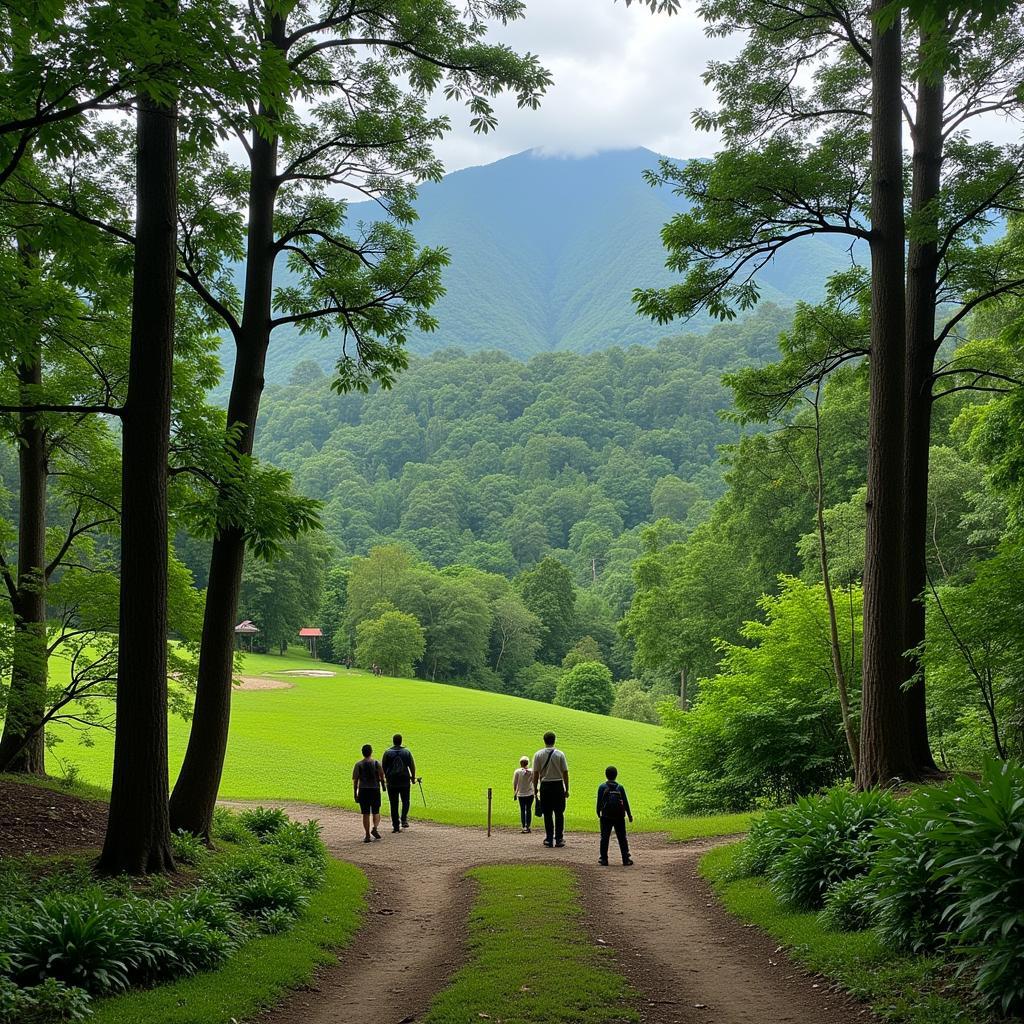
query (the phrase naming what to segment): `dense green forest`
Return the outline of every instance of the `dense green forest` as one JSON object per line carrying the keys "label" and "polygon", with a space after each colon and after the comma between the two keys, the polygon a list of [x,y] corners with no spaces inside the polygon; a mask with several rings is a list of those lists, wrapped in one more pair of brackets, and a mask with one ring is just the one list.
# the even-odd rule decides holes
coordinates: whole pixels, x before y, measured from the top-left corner
{"label": "dense green forest", "polygon": [[339,396],[330,388],[330,378],[308,362],[295,368],[289,385],[268,388],[262,406],[257,449],[262,458],[291,472],[299,492],[323,501],[323,529],[340,554],[364,554],[376,543],[403,542],[436,567],[458,562],[509,575],[552,552],[569,565],[580,584],[596,575],[620,610],[629,601],[621,582],[638,547],[637,527],[663,515],[684,521],[691,506],[701,506],[722,492],[717,446],[737,439],[740,427],[719,416],[730,404],[721,373],[773,358],[786,315],[767,306],[756,317],[706,333],[668,339],[652,349],[612,350],[585,356],[565,353],[538,356],[524,363],[497,352],[468,355],[449,350],[414,362],[390,391]]}

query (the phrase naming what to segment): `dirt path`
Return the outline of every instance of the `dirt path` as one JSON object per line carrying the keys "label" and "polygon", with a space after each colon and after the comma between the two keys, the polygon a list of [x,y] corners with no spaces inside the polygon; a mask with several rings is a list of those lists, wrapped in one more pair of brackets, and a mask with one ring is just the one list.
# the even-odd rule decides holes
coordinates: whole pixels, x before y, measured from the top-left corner
{"label": "dirt path", "polygon": [[283,1006],[264,1015],[265,1024],[406,1024],[417,1020],[460,962],[471,889],[463,874],[471,866],[491,863],[532,862],[570,866],[581,876],[590,935],[617,950],[616,963],[647,1001],[642,1014],[645,1024],[862,1024],[875,1019],[863,1007],[792,965],[769,938],[727,916],[695,869],[710,841],[674,845],[658,835],[640,834],[630,838],[636,866],[598,868],[596,835],[570,835],[563,850],[542,848],[543,834],[499,830],[488,840],[485,831],[415,822],[409,831],[394,836],[385,816],[381,841],[364,846],[358,815],[343,810],[284,803],[287,812],[298,819],[319,818],[327,845],[333,855],[364,867],[373,884],[370,918],[338,967],[324,972],[313,989],[296,993]]}

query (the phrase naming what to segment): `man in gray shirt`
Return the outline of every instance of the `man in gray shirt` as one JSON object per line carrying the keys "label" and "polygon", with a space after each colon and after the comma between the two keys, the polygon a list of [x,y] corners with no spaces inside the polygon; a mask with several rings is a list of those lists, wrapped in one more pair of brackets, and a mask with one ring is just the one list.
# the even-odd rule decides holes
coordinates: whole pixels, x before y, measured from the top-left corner
{"label": "man in gray shirt", "polygon": [[565,754],[555,747],[556,735],[548,731],[543,737],[545,746],[534,755],[533,766],[535,793],[542,807],[546,836],[543,844],[547,847],[564,847],[564,813],[569,791],[569,773]]}

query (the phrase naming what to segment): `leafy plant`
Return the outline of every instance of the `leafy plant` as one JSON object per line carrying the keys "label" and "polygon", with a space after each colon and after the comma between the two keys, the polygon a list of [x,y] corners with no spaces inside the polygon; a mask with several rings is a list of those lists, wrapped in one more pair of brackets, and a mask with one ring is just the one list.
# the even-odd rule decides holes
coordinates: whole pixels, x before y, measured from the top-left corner
{"label": "leafy plant", "polygon": [[177,862],[194,866],[200,864],[206,859],[208,852],[206,845],[200,836],[180,830],[171,835],[171,843],[174,856]]}
{"label": "leafy plant", "polygon": [[873,884],[869,876],[859,876],[836,884],[827,891],[824,898],[824,908],[821,914],[822,923],[828,928],[838,931],[860,931],[868,929],[874,924],[876,913],[874,902],[875,893]]}
{"label": "leafy plant", "polygon": [[1004,1014],[1017,1014],[1024,1009],[1024,765],[988,760],[979,781],[962,776],[946,787],[920,795],[921,811],[935,823],[933,831],[938,845],[935,874],[941,881],[941,895],[945,904],[943,917],[958,955],[964,959],[964,969],[974,971],[976,991]]}
{"label": "leafy plant", "polygon": [[201,887],[175,897],[171,901],[176,912],[186,920],[204,924],[210,928],[231,936],[239,936],[245,929],[239,917],[221,895],[207,888]]}
{"label": "leafy plant", "polygon": [[943,904],[940,898],[940,883],[933,872],[937,848],[936,823],[914,800],[889,822],[876,829],[876,851],[870,878],[875,891],[874,902],[879,933],[884,943],[894,950],[921,953],[929,952],[941,944],[943,937],[942,912]]}
{"label": "leafy plant", "polygon": [[251,840],[252,834],[242,822],[239,815],[225,808],[217,807],[214,811],[212,827],[213,838],[228,842],[241,844]]}
{"label": "leafy plant", "polygon": [[62,896],[53,896],[35,902],[12,922],[7,940],[14,980],[23,985],[39,984],[50,977],[94,994],[105,995],[127,989],[133,976],[145,964],[146,954],[118,903],[90,898],[78,900]]}
{"label": "leafy plant", "polygon": [[285,812],[277,808],[265,808],[261,806],[254,809],[242,812],[239,816],[239,821],[244,828],[261,839],[277,833],[289,824],[289,820]]}
{"label": "leafy plant", "polygon": [[27,987],[20,987],[8,979],[0,977],[0,1024],[72,1024],[86,1019],[90,1013],[90,996],[83,989],[67,985],[54,979],[47,979],[40,984]]}
{"label": "leafy plant", "polygon": [[294,915],[281,907],[262,911],[256,919],[256,925],[263,932],[267,934],[279,934],[287,931],[294,921]]}
{"label": "leafy plant", "polygon": [[302,883],[296,872],[280,869],[261,872],[258,876],[240,880],[228,895],[233,907],[245,916],[256,917],[266,911],[283,910],[295,918],[309,900]]}

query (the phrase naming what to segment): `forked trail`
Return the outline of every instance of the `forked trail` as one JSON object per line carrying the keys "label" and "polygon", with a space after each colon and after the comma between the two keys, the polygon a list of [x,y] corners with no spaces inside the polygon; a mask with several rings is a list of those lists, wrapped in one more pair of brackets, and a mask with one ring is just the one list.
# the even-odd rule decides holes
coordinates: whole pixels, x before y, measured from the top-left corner
{"label": "forked trail", "polygon": [[464,871],[480,864],[521,862],[568,865],[579,873],[590,936],[615,950],[615,963],[645,998],[644,1024],[863,1024],[874,1019],[868,1010],[795,967],[768,937],[728,917],[697,873],[697,862],[711,842],[669,843],[660,835],[638,834],[633,837],[635,867],[597,867],[597,837],[591,834],[568,834],[566,848],[552,851],[541,847],[542,833],[528,836],[502,830],[487,838],[485,831],[415,822],[410,831],[394,836],[385,818],[382,841],[364,846],[358,816],[342,810],[287,803],[283,808],[296,819],[319,818],[331,854],[362,866],[371,879],[373,892],[368,920],[337,966],[323,972],[313,988],[297,992],[281,1007],[261,1017],[264,1024],[405,1024],[419,1020],[431,999],[461,962],[467,910],[473,893]]}

